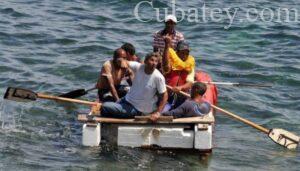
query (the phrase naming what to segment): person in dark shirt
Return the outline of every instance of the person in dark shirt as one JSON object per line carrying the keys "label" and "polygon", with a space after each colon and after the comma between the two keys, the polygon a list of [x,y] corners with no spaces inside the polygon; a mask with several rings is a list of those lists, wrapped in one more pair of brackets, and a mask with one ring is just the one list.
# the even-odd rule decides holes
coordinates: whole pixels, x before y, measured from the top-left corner
{"label": "person in dark shirt", "polygon": [[167,111],[162,114],[162,115],[167,116],[173,116],[174,118],[191,117],[202,116],[209,113],[211,109],[210,103],[203,101],[202,97],[205,93],[207,88],[205,84],[200,82],[197,82],[192,85],[191,94],[191,99],[186,100],[185,102],[178,107],[170,111]]}

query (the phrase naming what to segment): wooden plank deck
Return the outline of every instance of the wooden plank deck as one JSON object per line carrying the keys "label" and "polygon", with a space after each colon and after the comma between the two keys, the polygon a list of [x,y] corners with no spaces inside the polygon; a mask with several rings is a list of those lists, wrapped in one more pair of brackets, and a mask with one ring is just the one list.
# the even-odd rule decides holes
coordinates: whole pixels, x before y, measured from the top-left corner
{"label": "wooden plank deck", "polygon": [[103,123],[122,124],[147,124],[151,123],[156,124],[167,124],[165,123],[172,124],[187,124],[191,123],[198,124],[196,123],[210,124],[215,122],[215,118],[208,115],[206,115],[202,117],[195,117],[183,118],[173,119],[167,116],[161,116],[155,123],[150,120],[149,117],[150,116],[146,116],[138,117],[134,119],[126,119],[110,118],[97,116],[93,115],[79,114],[78,116],[78,120],[82,122],[94,122]]}

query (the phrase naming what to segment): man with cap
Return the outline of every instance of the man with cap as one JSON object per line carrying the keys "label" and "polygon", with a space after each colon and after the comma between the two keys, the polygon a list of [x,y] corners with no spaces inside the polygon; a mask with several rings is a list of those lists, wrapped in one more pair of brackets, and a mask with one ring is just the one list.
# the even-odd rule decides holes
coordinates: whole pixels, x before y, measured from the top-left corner
{"label": "man with cap", "polygon": [[[195,61],[194,57],[189,54],[190,50],[188,43],[184,41],[179,41],[176,47],[176,52],[172,47],[172,40],[170,36],[165,36],[164,40],[165,42],[165,46],[162,61],[162,72],[166,79],[167,84],[172,87],[173,92],[186,91],[187,93],[190,89],[194,81],[195,71]],[[169,92],[169,107],[173,109],[180,105],[184,102],[186,98],[175,93]]]}
{"label": "man with cap", "polygon": [[164,38],[167,34],[168,35],[171,37],[171,44],[172,48],[175,48],[179,41],[183,41],[184,39],[184,37],[182,33],[178,31],[175,30],[175,25],[176,27],[177,20],[176,16],[172,15],[167,15],[165,19],[165,27],[164,29],[159,31],[154,34],[153,47],[153,51],[163,53],[165,45]]}

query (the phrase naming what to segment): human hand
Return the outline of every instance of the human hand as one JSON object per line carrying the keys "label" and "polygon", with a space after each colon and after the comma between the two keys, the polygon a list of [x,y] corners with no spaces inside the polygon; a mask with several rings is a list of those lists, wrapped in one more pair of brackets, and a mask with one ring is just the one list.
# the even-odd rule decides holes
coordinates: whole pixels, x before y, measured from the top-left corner
{"label": "human hand", "polygon": [[151,114],[150,115],[150,120],[154,122],[156,122],[158,118],[159,118],[161,114],[159,112],[155,112]]}
{"label": "human hand", "polygon": [[127,61],[128,60],[122,59],[120,66],[120,68],[125,69],[123,70],[127,70],[129,67]]}
{"label": "human hand", "polygon": [[172,37],[171,36],[167,34],[168,35],[164,36],[164,40],[166,45],[169,46],[171,45],[172,41]]}
{"label": "human hand", "polygon": [[183,89],[181,87],[177,86],[175,87],[173,87],[172,90],[177,93],[178,93]]}
{"label": "human hand", "polygon": [[115,103],[119,103],[121,100],[122,99],[118,97],[116,98],[115,99]]}

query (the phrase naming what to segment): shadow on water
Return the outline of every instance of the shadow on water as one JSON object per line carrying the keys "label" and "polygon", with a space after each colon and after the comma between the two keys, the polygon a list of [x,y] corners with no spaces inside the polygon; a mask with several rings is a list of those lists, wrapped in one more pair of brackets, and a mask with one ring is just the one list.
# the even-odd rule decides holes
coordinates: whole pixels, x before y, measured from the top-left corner
{"label": "shadow on water", "polygon": [[[105,168],[109,170],[130,168],[134,170],[152,169],[157,170],[174,170],[207,169],[210,164],[212,153],[202,154],[198,152],[193,151],[189,150],[172,150],[150,149],[134,148],[113,146],[106,143],[102,143],[100,147],[84,147],[80,148],[79,155],[81,155],[81,158],[89,158],[90,165],[86,168],[101,168],[105,164]],[[98,160],[102,162],[94,163]],[[117,165],[114,163],[118,163]]]}

